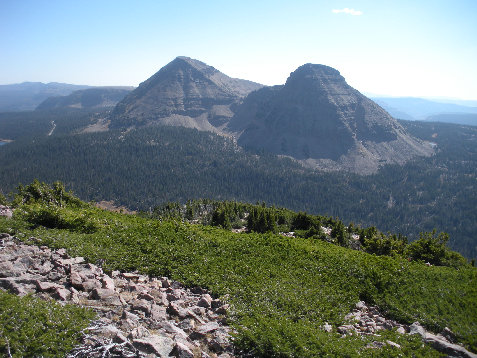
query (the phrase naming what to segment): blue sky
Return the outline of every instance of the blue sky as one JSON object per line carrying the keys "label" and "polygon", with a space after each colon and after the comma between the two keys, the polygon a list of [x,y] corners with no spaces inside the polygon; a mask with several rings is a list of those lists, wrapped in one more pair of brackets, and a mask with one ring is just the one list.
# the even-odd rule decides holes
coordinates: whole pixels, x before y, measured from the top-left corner
{"label": "blue sky", "polygon": [[362,92],[384,95],[403,96],[448,97],[477,100],[477,0],[407,0],[357,1],[347,0],[241,1],[93,0],[0,0],[0,84],[17,83],[25,81],[58,82],[95,85],[138,85],[176,57],[182,55],[201,60],[230,76],[247,79],[269,85],[284,83],[290,72],[307,62],[329,65],[338,69],[351,85]]}

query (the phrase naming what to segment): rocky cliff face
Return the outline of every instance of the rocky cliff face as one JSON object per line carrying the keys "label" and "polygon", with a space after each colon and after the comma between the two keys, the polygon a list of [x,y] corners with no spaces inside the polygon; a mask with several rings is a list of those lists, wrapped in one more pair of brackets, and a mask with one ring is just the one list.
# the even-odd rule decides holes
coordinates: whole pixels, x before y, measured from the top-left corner
{"label": "rocky cliff face", "polygon": [[185,57],[177,57],[127,96],[117,105],[111,116],[111,128],[132,127],[143,125],[160,124],[182,126],[217,132],[233,116],[232,107],[250,92],[262,87],[262,85],[244,80],[230,78],[214,68],[196,60]]}
{"label": "rocky cliff face", "polygon": [[337,170],[342,169],[364,174],[375,172],[381,164],[394,163],[402,163],[418,155],[428,156],[434,152],[431,147],[406,133],[403,127],[378,105],[348,85],[338,71],[328,66],[309,64],[305,64],[291,74],[285,85],[263,88],[250,94],[239,108],[227,127],[228,131],[238,137],[238,143],[243,146],[267,151],[296,158],[306,165],[327,170]]}
{"label": "rocky cliff face", "polygon": [[129,93],[133,90],[133,87],[100,87],[98,88],[94,88],[76,91],[66,96],[56,96],[47,98],[46,100],[39,104],[36,110],[46,110],[62,108],[76,108],[89,109],[113,107]]}

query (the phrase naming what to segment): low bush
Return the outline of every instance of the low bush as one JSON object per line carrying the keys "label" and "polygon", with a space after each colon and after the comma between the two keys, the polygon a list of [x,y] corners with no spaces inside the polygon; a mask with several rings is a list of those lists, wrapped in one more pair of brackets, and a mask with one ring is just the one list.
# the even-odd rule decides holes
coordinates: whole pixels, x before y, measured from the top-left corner
{"label": "low bush", "polygon": [[70,351],[78,343],[83,329],[87,327],[94,316],[93,312],[76,306],[68,305],[62,306],[53,301],[45,301],[28,296],[21,298],[7,293],[0,290],[0,354],[4,357],[58,357],[63,356]]}

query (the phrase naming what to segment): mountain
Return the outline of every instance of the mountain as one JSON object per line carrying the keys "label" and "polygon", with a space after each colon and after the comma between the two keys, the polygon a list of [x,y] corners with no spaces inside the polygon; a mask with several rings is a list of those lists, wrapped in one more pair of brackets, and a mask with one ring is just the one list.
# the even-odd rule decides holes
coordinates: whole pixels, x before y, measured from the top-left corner
{"label": "mountain", "polygon": [[48,98],[38,105],[37,110],[49,110],[63,108],[74,108],[89,109],[98,108],[113,107],[129,93],[135,88],[133,87],[98,87],[96,88],[90,88],[76,91],[66,96],[56,96]]}
{"label": "mountain", "polygon": [[458,124],[469,125],[477,126],[477,113],[442,113],[440,114],[432,115],[426,118],[426,121],[435,122],[441,122]]}
{"label": "mountain", "polygon": [[237,104],[249,93],[263,86],[259,84],[244,80],[231,78],[202,62],[186,57],[177,57],[124,98],[116,107],[111,116],[111,128],[116,128],[157,124],[181,126],[217,132],[233,116],[232,107]]}
{"label": "mountain", "polygon": [[81,85],[76,85],[52,82],[47,84],[39,82],[25,82],[20,84],[0,85],[0,112],[27,111],[33,110],[42,102],[46,99],[52,96],[65,96],[70,94],[74,91],[89,88],[91,86]]}
{"label": "mountain", "polygon": [[[374,100],[396,118],[408,120],[427,120],[431,121],[435,120],[434,116],[446,115],[443,117],[437,119],[439,121],[464,124],[473,124],[473,122],[469,123],[468,120],[470,114],[477,114],[477,107],[468,105],[464,105],[453,103],[447,103],[420,98],[406,97],[391,98],[393,97],[373,97]],[[461,101],[464,103],[474,104],[471,101]],[[467,115],[462,117],[458,114]]]}
{"label": "mountain", "polygon": [[374,173],[383,164],[397,163],[401,164],[417,156],[430,156],[433,152],[431,146],[409,135],[402,126],[378,105],[348,85],[338,71],[328,66],[311,64],[305,64],[292,73],[284,86],[266,87],[251,93],[244,101],[228,124],[227,129],[238,137],[238,145],[292,157],[311,167],[327,170],[346,170],[362,174]]}

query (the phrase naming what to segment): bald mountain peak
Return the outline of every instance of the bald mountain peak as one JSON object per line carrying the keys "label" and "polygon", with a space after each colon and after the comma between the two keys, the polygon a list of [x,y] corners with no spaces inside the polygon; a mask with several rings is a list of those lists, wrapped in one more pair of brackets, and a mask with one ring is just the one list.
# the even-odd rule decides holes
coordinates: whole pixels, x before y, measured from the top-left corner
{"label": "bald mountain peak", "polygon": [[363,174],[376,172],[381,164],[392,163],[402,163],[418,155],[430,155],[433,151],[430,146],[409,135],[400,124],[378,105],[347,84],[338,71],[328,66],[312,64],[305,64],[292,72],[284,85],[263,88],[250,94],[239,108],[228,125],[229,131],[237,136],[239,145],[292,157],[311,167],[329,170],[347,170]]}
{"label": "bald mountain peak", "polygon": [[217,132],[233,115],[231,106],[238,104],[247,94],[254,90],[262,87],[262,85],[249,81],[231,78],[212,67],[200,61],[186,57],[181,56],[176,58],[139,86],[121,101],[116,107],[111,116],[111,127],[131,127],[157,124],[182,126]]}

